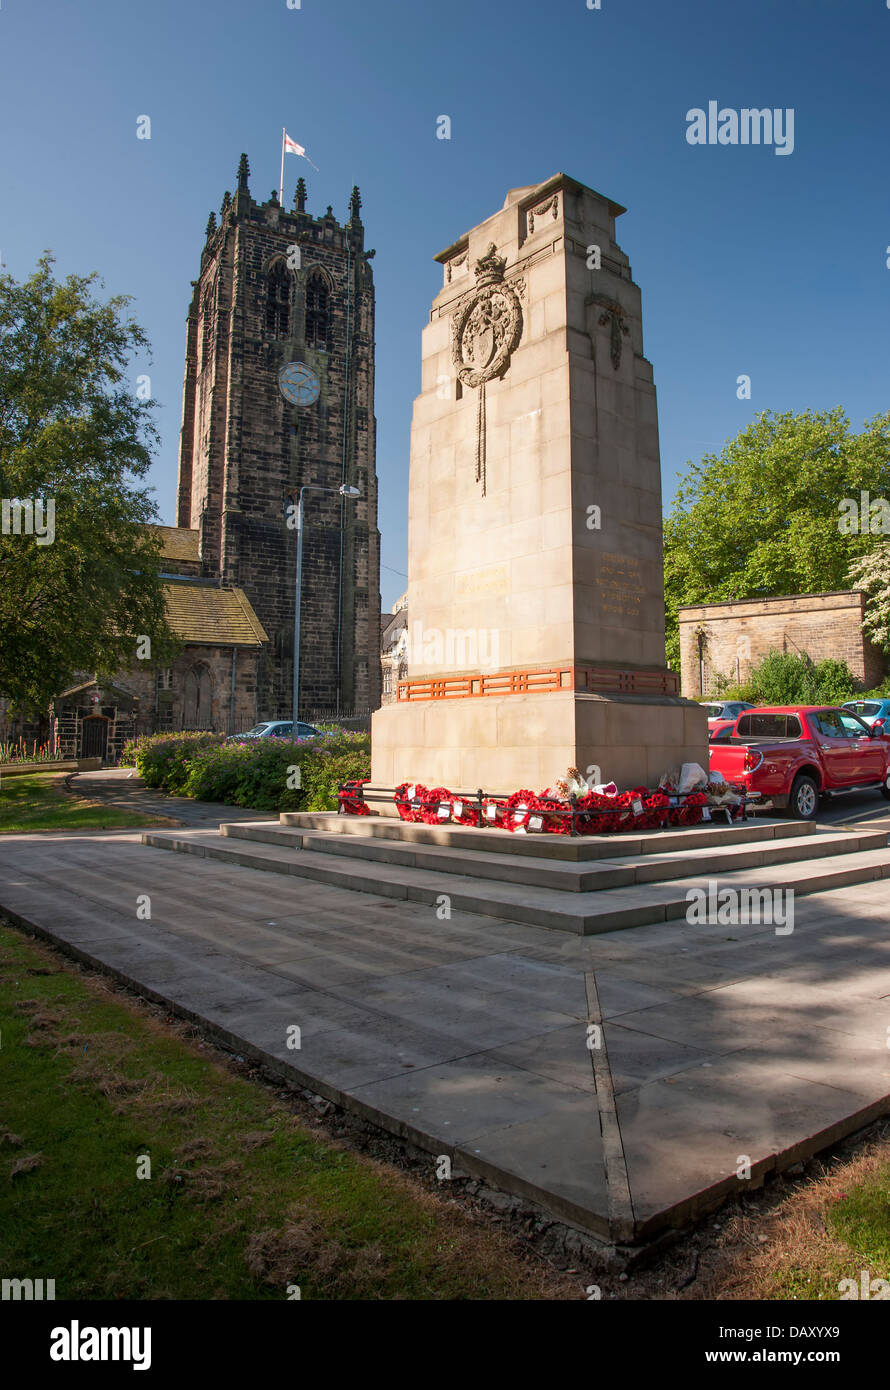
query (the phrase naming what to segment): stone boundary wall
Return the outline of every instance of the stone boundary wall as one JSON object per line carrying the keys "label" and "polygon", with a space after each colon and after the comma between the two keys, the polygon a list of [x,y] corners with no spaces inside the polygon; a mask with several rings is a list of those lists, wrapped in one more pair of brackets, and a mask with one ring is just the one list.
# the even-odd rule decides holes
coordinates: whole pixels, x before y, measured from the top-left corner
{"label": "stone boundary wall", "polygon": [[[681,694],[695,700],[712,694],[713,677],[718,673],[743,680],[752,666],[761,660],[770,649],[808,655],[815,663],[828,658],[842,659],[867,689],[880,684],[884,674],[884,656],[863,634],[862,625],[866,595],[860,591],[836,592],[754,599],[715,604],[681,606],[679,610],[681,657]],[[701,672],[699,660],[699,632],[703,634]]]}

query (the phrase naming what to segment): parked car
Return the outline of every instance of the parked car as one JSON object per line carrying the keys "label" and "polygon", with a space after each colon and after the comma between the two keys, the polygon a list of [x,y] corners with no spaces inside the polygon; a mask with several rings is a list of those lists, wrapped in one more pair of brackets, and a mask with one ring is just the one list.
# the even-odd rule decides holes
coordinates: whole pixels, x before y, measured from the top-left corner
{"label": "parked car", "polygon": [[869,727],[861,717],[841,707],[787,706],[756,708],[739,716],[731,735],[710,743],[709,760],[711,770],[719,772],[727,782],[756,795],[764,807],[783,809],[798,819],[813,819],[821,797],[874,788],[890,800],[890,739],[881,727]]}
{"label": "parked car", "polygon": [[878,698],[870,700],[864,699],[847,701],[840,707],[855,714],[870,726],[877,726],[883,728],[890,719],[890,698]]}
{"label": "parked car", "polygon": [[296,733],[293,721],[265,721],[240,734],[231,736],[226,741],[235,742],[245,739],[276,738],[304,738],[321,736],[321,731],[309,724],[299,720],[296,726]]}
{"label": "parked car", "polygon": [[706,701],[705,703],[708,713],[708,722],[709,728],[718,721],[726,721],[733,722],[745,711],[755,707],[750,702],[738,701]]}

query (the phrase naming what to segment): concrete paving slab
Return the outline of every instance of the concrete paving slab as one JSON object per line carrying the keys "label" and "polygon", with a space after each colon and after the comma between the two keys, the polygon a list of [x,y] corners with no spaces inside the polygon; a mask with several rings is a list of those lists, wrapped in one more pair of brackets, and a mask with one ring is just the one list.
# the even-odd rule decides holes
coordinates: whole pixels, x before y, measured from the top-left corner
{"label": "concrete paving slab", "polygon": [[659,1004],[674,1002],[677,998],[676,992],[666,987],[659,987],[623,976],[620,969],[612,971],[608,969],[596,972],[597,987],[603,1018],[615,1017]]}
{"label": "concrete paving slab", "polygon": [[[146,848],[136,837],[116,834],[0,839],[0,905],[68,948],[142,988],[226,1042],[397,1133],[404,1134],[560,1217],[604,1236],[639,1238],[705,1210],[742,1182],[734,1175],[738,1154],[749,1154],[756,1182],[766,1168],[814,1150],[890,1106],[890,1052],[885,1048],[890,975],[885,883],[879,880],[800,900],[793,935],[777,939],[770,929],[693,928],[681,919],[588,938],[459,909],[440,922],[433,906],[208,858]],[[603,1022],[604,1049],[597,1059],[586,1048],[591,997]],[[151,895],[152,919],[135,918],[138,893]],[[301,1029],[301,1048],[288,1048],[287,1028]]]}
{"label": "concrete paving slab", "polygon": [[567,1027],[553,1030],[494,1048],[487,1053],[494,1061],[503,1061],[513,1066],[525,1069],[595,1095],[596,1088],[587,1041],[586,1025],[575,1022]]}
{"label": "concrete paving slab", "polygon": [[788,1163],[797,1155],[792,1136],[811,1141],[820,1133],[828,1143],[842,1132],[838,1127],[840,1111],[860,1112],[859,1096],[785,1072],[769,1054],[747,1051],[686,1070],[619,1095],[618,1106],[637,1223],[641,1231],[670,1209],[674,1222],[704,1209],[718,1191],[738,1188],[740,1165],[750,1161],[753,1183],[763,1171],[775,1166],[775,1155],[785,1149]]}
{"label": "concrete paving slab", "polygon": [[692,1067],[701,1066],[721,1054],[716,1050],[710,1051],[623,1026],[620,1018],[611,1021],[606,1031],[609,1063],[614,1091],[616,1095],[665,1078]]}
{"label": "concrete paving slab", "polygon": [[602,1154],[602,1140],[597,1114],[587,1099],[563,1095],[558,1112],[514,1124],[475,1137],[459,1149],[461,1164],[502,1185],[507,1174],[512,1190],[541,1203],[570,1223],[586,1226],[607,1240],[610,1234],[608,1181]]}
{"label": "concrete paving slab", "polygon": [[484,1054],[475,1054],[398,1077],[351,1088],[358,1099],[397,1118],[409,1130],[419,1131],[468,1147],[478,1146],[482,1136],[516,1123],[519,1115],[524,1121],[551,1116],[554,1140],[558,1142],[558,1115],[565,1102],[577,1102],[584,1092]]}
{"label": "concrete paving slab", "polygon": [[[461,988],[439,978],[439,971],[425,971],[388,979],[367,981],[360,989],[360,996],[368,1006],[419,1028],[431,1020],[439,1033],[463,1038],[468,1052],[497,1047],[527,1035],[564,1027],[572,1022],[571,1014],[548,1007],[545,1003],[534,1004],[527,993]],[[586,1004],[578,1004],[578,1018],[586,1014]]]}
{"label": "concrete paving slab", "polygon": [[[401,1020],[370,1013],[366,1018],[352,1026],[325,1030],[312,1039],[311,1046],[296,1054],[278,1050],[274,1055],[300,1069],[314,1089],[342,1104],[357,1088],[398,1078],[406,1074],[423,1073],[440,1064],[462,1057],[467,1047],[459,1036],[446,1034],[439,1029],[415,1027]],[[242,1021],[242,1028],[249,1033],[252,1027],[250,1020]],[[380,1116],[378,1112],[373,1118],[379,1123]]]}

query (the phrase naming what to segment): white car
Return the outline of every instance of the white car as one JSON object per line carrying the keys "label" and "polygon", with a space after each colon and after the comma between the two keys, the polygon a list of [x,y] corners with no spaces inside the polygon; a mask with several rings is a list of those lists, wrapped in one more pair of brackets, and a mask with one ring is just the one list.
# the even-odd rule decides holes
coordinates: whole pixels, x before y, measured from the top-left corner
{"label": "white car", "polygon": [[265,721],[240,734],[231,736],[226,740],[235,742],[245,739],[264,739],[268,738],[297,739],[321,736],[321,731],[307,723],[299,721],[296,726],[296,732],[293,721]]}
{"label": "white car", "polygon": [[718,721],[734,721],[746,710],[756,707],[750,703],[742,701],[709,701],[705,703],[708,713],[708,722],[709,726]]}

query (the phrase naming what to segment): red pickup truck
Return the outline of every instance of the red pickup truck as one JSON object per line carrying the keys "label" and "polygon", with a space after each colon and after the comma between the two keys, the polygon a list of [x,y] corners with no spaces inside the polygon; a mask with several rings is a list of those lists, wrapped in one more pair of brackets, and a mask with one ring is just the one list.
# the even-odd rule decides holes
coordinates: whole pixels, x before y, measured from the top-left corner
{"label": "red pickup truck", "polygon": [[709,745],[710,769],[720,773],[728,783],[745,789],[758,803],[782,809],[798,819],[812,819],[818,808],[819,798],[857,790],[876,789],[890,800],[890,739],[847,710],[834,707],[790,706],[782,707],[759,707],[740,714],[732,729],[721,731]]}

